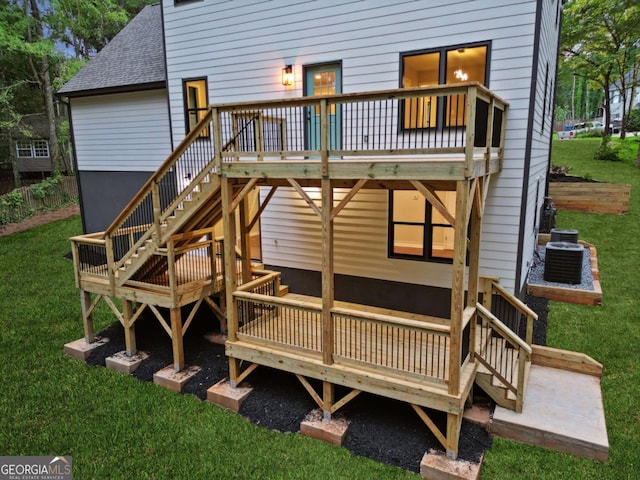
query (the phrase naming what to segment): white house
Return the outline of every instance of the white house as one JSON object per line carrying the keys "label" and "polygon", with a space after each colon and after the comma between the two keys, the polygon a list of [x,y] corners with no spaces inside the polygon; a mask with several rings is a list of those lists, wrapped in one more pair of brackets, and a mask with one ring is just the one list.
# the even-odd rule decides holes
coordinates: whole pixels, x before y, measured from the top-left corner
{"label": "white house", "polygon": [[[550,159],[553,101],[562,2],[558,0],[266,1],[163,0],[160,5],[147,6],[107,47],[59,92],[69,98],[86,234],[73,239],[77,286],[82,292],[85,342],[93,343],[91,312],[100,298],[121,298],[127,355],[135,354],[135,322],[141,310],[150,306],[172,339],[175,371],[185,367],[182,337],[194,314],[182,322],[182,307],[209,304],[225,332],[231,389],[261,364],[295,373],[309,391],[308,377],[323,381],[323,392],[313,395],[327,418],[362,390],[411,403],[452,457],[456,457],[462,413],[475,381],[507,407],[521,411],[531,352],[531,321],[535,314],[514,298],[523,296],[534,254]],[[516,317],[528,319],[529,328],[522,338],[492,312],[496,302],[505,302]],[[446,412],[447,431],[439,431],[422,406]],[[334,401],[334,384],[354,389],[343,400]],[[168,308],[171,317],[165,320],[156,306]]]}

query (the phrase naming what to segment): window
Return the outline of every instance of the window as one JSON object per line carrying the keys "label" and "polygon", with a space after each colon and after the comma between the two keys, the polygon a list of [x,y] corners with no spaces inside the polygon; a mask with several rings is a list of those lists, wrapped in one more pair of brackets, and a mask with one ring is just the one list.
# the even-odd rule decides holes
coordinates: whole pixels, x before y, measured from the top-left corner
{"label": "window", "polygon": [[[389,257],[432,261],[451,262],[453,257],[454,243],[454,228],[439,211],[432,206],[419,192],[412,190],[394,190],[389,192],[389,232],[388,253]],[[450,213],[455,215],[456,191],[436,191],[437,196]]]}
{"label": "window", "polygon": [[[411,53],[401,54],[401,64],[402,72],[401,87],[405,88],[414,87],[423,87],[441,84],[452,84],[464,82],[478,81],[483,84],[487,84],[487,59],[489,48],[488,44],[454,47]],[[435,128],[440,124],[447,126],[464,126],[466,99],[463,94],[446,98],[426,97],[404,101],[402,117],[402,128],[407,129]]]}
{"label": "window", "polygon": [[47,140],[32,140],[30,141],[20,141],[16,142],[16,152],[18,158],[44,158],[49,157],[49,146]]}
{"label": "window", "polygon": [[[205,78],[197,79],[183,80],[183,89],[186,127],[186,133],[190,132],[195,126],[206,114],[208,101],[207,96],[207,82]],[[208,129],[205,129],[201,136],[208,136]]]}

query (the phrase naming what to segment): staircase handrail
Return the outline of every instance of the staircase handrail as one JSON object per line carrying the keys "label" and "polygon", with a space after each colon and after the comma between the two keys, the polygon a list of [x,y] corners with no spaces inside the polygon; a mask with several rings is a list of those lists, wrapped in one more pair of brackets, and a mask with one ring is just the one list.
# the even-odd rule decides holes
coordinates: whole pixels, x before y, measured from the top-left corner
{"label": "staircase handrail", "polygon": [[527,342],[522,339],[506,325],[501,321],[481,304],[477,302],[476,307],[478,312],[489,321],[494,330],[498,332],[503,337],[529,355],[532,353],[532,348]]}
{"label": "staircase handrail", "polygon": [[190,132],[184,138],[162,164],[143,185],[106,230],[106,235],[110,235],[116,231],[120,225],[144,199],[157,181],[169,172],[177,160],[197,138],[201,137],[201,131],[212,121],[212,113],[211,108],[208,108],[205,114]]}

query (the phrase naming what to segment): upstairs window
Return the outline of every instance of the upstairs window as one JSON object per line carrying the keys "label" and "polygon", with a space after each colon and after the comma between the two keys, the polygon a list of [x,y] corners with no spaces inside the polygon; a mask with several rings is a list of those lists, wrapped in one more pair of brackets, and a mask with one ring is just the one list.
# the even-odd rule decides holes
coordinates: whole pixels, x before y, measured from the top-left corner
{"label": "upstairs window", "polygon": [[20,141],[16,142],[16,153],[18,158],[44,158],[49,157],[49,145],[47,140],[33,140],[31,141]]}
{"label": "upstairs window", "polygon": [[[450,263],[453,259],[454,241],[454,228],[441,213],[430,204],[419,192],[412,190],[395,190],[389,192],[389,230],[388,253],[389,257]],[[450,213],[455,215],[456,191],[436,191],[437,196]]]}
{"label": "upstairs window", "polygon": [[[195,126],[206,114],[208,102],[207,85],[207,81],[205,77],[198,79],[183,80],[184,109],[185,111],[186,133],[190,132]],[[208,136],[208,130],[204,130],[202,136]]]}
{"label": "upstairs window", "polygon": [[[489,47],[488,43],[480,45],[453,47],[401,54],[401,67],[402,71],[401,88],[420,87],[476,81],[486,85],[487,81],[487,62]],[[465,126],[466,100],[465,95],[458,95],[446,98],[428,97],[408,100],[404,102],[401,122],[404,129],[415,129],[434,128],[440,125],[448,126]]]}

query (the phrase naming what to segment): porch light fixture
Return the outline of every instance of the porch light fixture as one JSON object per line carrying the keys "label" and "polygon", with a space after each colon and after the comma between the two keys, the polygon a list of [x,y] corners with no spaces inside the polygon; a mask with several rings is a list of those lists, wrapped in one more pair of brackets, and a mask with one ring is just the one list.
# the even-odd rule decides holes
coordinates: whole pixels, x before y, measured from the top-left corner
{"label": "porch light fixture", "polygon": [[294,80],[293,68],[292,65],[286,65],[282,70],[282,83],[284,86],[289,87],[293,86]]}
{"label": "porch light fixture", "polygon": [[454,76],[461,81],[463,81],[463,82],[468,80],[468,74],[464,72],[460,69],[458,69],[454,71]]}

